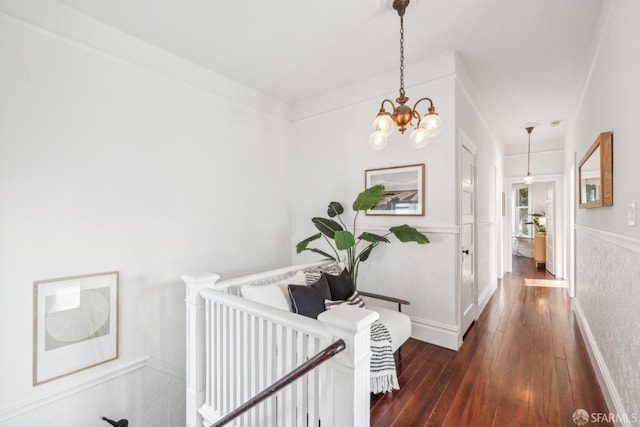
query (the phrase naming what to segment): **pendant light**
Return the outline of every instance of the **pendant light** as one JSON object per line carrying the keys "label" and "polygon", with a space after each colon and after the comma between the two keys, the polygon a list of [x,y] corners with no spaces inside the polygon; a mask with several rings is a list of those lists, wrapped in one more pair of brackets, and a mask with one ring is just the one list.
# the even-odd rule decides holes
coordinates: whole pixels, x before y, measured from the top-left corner
{"label": "pendant light", "polygon": [[[403,17],[410,0],[393,0],[393,7],[400,17],[400,85],[399,96],[396,100],[397,106],[389,98],[382,101],[380,109],[373,123],[373,131],[369,139],[370,144],[373,149],[379,150],[385,147],[388,137],[392,132],[395,124],[403,135],[407,125],[412,123],[413,118],[419,120],[410,135],[410,142],[416,149],[426,146],[430,139],[438,134],[441,129],[441,120],[435,109],[433,102],[430,98],[421,98],[414,105],[413,109],[406,104],[410,99],[405,95],[404,84],[404,34]],[[416,109],[422,101],[426,101],[430,104],[426,115],[422,116]],[[391,112],[385,111],[385,102],[389,105]]]}
{"label": "pendant light", "polygon": [[531,126],[530,126],[525,129],[528,133],[528,155],[527,159],[528,163],[527,168],[527,175],[524,177],[523,182],[527,185],[529,185],[533,183],[533,177],[531,176],[530,169],[530,153],[531,133],[535,127]]}

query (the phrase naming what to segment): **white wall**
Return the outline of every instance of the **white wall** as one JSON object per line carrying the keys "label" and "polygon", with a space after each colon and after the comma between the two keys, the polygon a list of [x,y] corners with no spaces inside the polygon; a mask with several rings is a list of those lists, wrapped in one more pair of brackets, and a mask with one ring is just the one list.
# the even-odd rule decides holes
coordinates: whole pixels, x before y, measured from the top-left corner
{"label": "white wall", "polygon": [[[397,72],[363,83],[297,106],[295,114],[285,105],[103,25],[54,2],[0,0],[0,296],[0,425],[43,424],[53,413],[68,426],[87,425],[111,406],[94,403],[97,394],[115,409],[136,414],[112,414],[140,420],[138,410],[148,415],[167,398],[176,409],[184,361],[184,332],[183,288],[177,277],[185,271],[211,270],[229,276],[284,265],[291,261],[291,244],[314,232],[309,219],[324,212],[329,201],[338,200],[349,206],[364,184],[364,169],[425,162],[426,166],[426,216],[414,218],[362,218],[371,231],[406,222],[427,233],[432,243],[424,246],[394,243],[380,248],[361,269],[361,288],[393,294],[413,301],[407,312],[413,317],[416,336],[454,348],[459,345],[459,315],[456,300],[458,273],[457,143],[461,130],[468,134],[479,148],[479,220],[489,231],[497,219],[495,190],[501,174],[500,157],[467,92],[471,85],[457,80],[455,55],[451,52],[407,67],[407,76],[418,76],[406,89],[410,97],[432,96],[445,125],[441,134],[422,150],[410,148],[407,135],[394,134],[384,152],[371,151],[366,139],[383,97],[396,98]],[[37,387],[31,386],[33,281],[110,270],[120,270],[120,359]],[[138,382],[140,373],[152,368],[145,362],[151,355],[161,380]],[[496,275],[491,266],[482,271],[482,283],[490,283]],[[180,425],[180,418],[164,412],[168,425]],[[490,231],[481,241],[494,251]],[[173,385],[164,393],[158,382]],[[498,265],[493,254],[485,262]],[[79,406],[83,407],[82,417],[75,416]],[[294,263],[305,257],[293,255]],[[153,403],[144,399],[151,392]]]}
{"label": "white wall", "polygon": [[[545,152],[531,153],[530,166],[530,170],[531,174],[534,178],[547,175],[562,174],[564,165],[564,151],[546,151]],[[524,178],[527,173],[527,155],[518,154],[516,155],[509,155],[505,156],[504,165],[504,177],[519,177]]]}
{"label": "white wall", "polygon": [[[459,243],[457,152],[459,126],[472,137],[479,148],[479,221],[488,225],[486,245],[490,250],[487,271],[481,270],[482,287],[495,285],[496,268],[494,226],[496,211],[496,168],[500,169],[499,154],[477,112],[466,94],[458,95],[463,87],[456,77],[456,56],[451,52],[407,68],[407,76],[422,76],[423,82],[406,87],[406,94],[413,99],[427,96],[433,99],[437,110],[443,120],[443,131],[423,149],[416,150],[409,145],[408,134],[402,135],[395,131],[382,151],[371,150],[366,140],[383,98],[396,99],[397,91],[370,97],[382,87],[394,88],[397,84],[395,72],[308,102],[296,110],[294,126],[294,170],[292,219],[294,244],[316,232],[309,218],[326,214],[327,203],[334,200],[341,202],[349,211],[354,198],[364,187],[364,173],[365,169],[422,163],[426,163],[426,213],[424,217],[360,217],[363,229],[380,232],[392,225],[407,223],[426,233],[432,242],[424,246],[395,243],[377,248],[369,260],[360,266],[358,288],[408,299],[412,303],[405,310],[413,319],[413,336],[451,348],[459,347],[459,311],[457,297]],[[294,255],[293,262],[314,258],[314,254]]]}
{"label": "white wall", "polygon": [[467,138],[477,147],[476,166],[476,180],[475,184],[476,196],[476,243],[475,248],[477,268],[477,288],[478,301],[480,308],[484,307],[497,287],[497,278],[502,276],[501,256],[502,248],[502,202],[501,197],[503,176],[503,149],[489,129],[474,99],[473,92],[473,84],[462,62],[457,56],[456,71],[458,77],[456,81],[456,123],[459,137]]}
{"label": "white wall", "polygon": [[[294,122],[294,176],[292,217],[293,243],[316,233],[309,219],[315,216],[325,216],[327,204],[333,200],[341,202],[351,216],[351,205],[357,194],[364,189],[364,174],[366,169],[422,163],[426,163],[425,190],[426,215],[422,217],[372,217],[360,216],[361,230],[382,231],[386,227],[408,223],[426,233],[431,240],[431,244],[419,246],[413,243],[403,244],[396,242],[376,249],[369,260],[361,265],[357,283],[360,289],[392,295],[410,300],[412,304],[405,310],[414,320],[414,337],[417,323],[449,340],[455,334],[456,316],[454,299],[455,295],[456,268],[454,255],[456,246],[456,191],[455,128],[453,54],[433,59],[436,69],[447,68],[448,74],[421,84],[407,86],[406,93],[413,100],[426,96],[433,98],[437,110],[443,120],[443,131],[423,149],[417,150],[409,145],[409,130],[404,136],[394,130],[386,147],[379,152],[369,148],[368,139],[372,123],[384,98],[396,99],[397,91],[370,98],[380,87],[380,79],[364,83],[360,86],[334,93],[335,98],[307,103],[316,110]],[[389,75],[384,86],[392,90],[397,86],[397,76]],[[293,262],[300,262],[305,259],[318,258],[315,254],[294,255]],[[419,75],[413,67],[408,67],[407,76]],[[450,345],[456,346],[453,338]]]}
{"label": "white wall", "polygon": [[30,406],[15,411],[15,416],[6,417],[0,422],[3,427],[17,427],[50,425],[55,426],[109,426],[100,418],[104,416],[114,420],[126,418],[131,426],[173,426],[177,427],[185,425],[185,383],[184,378],[169,375],[163,370],[158,370],[148,366],[144,363],[128,367],[126,373],[117,372],[107,380],[88,383],[82,388],[69,391],[65,390],[39,402],[37,409],[33,410]]}
{"label": "white wall", "polygon": [[[218,94],[229,90],[222,79],[180,59],[146,45],[54,3],[3,1],[0,5],[0,316],[0,421],[26,403],[33,410],[41,398],[88,383],[95,376],[122,369],[149,355],[180,372],[184,367],[184,290],[178,275],[187,271],[213,270],[226,276],[288,264],[290,255],[290,237],[287,142],[290,138],[290,121],[239,103],[245,93],[250,101],[269,106],[272,101],[236,84],[238,98],[232,101]],[[120,270],[120,359],[38,387],[31,386],[32,358],[33,281],[109,270]],[[57,415],[69,426],[88,424],[73,420],[74,405],[60,404]],[[104,398],[137,399],[144,395],[126,387]],[[89,409],[94,403],[84,400]]]}
{"label": "white wall", "polygon": [[593,209],[577,209],[575,221],[576,304],[578,319],[606,395],[611,412],[640,413],[640,372],[638,368],[640,312],[637,305],[640,300],[640,227],[627,225],[627,207],[629,202],[640,201],[638,186],[638,160],[640,156],[640,146],[637,142],[636,119],[640,113],[640,84],[636,71],[640,66],[640,52],[636,47],[640,34],[637,19],[640,14],[640,3],[626,0],[614,1],[596,53],[577,113],[568,133],[565,169],[568,175],[573,169],[574,157],[581,158],[600,132],[613,130],[613,183],[614,191],[613,206]]}
{"label": "white wall", "polygon": [[[535,182],[530,185],[530,195],[532,198],[531,202],[532,204],[532,213],[540,213],[545,211],[546,207],[546,183],[540,182]],[[535,233],[535,226],[532,226],[533,233]]]}

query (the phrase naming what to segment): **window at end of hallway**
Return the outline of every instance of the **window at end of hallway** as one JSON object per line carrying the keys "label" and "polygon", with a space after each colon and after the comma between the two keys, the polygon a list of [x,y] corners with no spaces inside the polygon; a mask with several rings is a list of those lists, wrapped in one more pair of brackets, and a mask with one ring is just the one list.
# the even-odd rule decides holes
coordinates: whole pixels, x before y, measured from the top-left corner
{"label": "window at end of hallway", "polygon": [[515,194],[514,200],[515,206],[514,219],[514,234],[518,237],[531,237],[530,225],[526,224],[529,220],[530,205],[529,190],[527,186],[519,186],[514,188]]}

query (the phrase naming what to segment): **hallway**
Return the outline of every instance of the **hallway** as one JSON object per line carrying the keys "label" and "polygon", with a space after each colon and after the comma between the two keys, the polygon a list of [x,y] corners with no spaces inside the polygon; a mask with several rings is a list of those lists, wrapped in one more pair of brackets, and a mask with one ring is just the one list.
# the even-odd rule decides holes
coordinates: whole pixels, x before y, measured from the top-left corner
{"label": "hallway", "polygon": [[[563,288],[524,286],[524,279],[555,279],[542,269],[536,269],[532,258],[513,257],[513,272],[506,275],[477,322],[469,330],[461,348],[456,352],[411,339],[404,345],[402,357],[398,359],[398,375],[401,389],[391,394],[371,396],[371,426],[381,427],[394,426],[550,426],[576,426],[571,417],[577,409],[584,409],[588,414],[608,412],[571,308],[571,301]],[[612,424],[598,423],[603,426]]]}

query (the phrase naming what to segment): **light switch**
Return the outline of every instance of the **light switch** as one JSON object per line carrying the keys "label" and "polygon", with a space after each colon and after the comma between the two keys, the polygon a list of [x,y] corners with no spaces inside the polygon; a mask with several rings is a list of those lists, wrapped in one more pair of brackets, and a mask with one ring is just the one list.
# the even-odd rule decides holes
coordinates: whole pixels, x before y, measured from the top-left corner
{"label": "light switch", "polygon": [[628,206],[628,225],[631,226],[636,226],[636,220],[637,202],[630,202]]}

